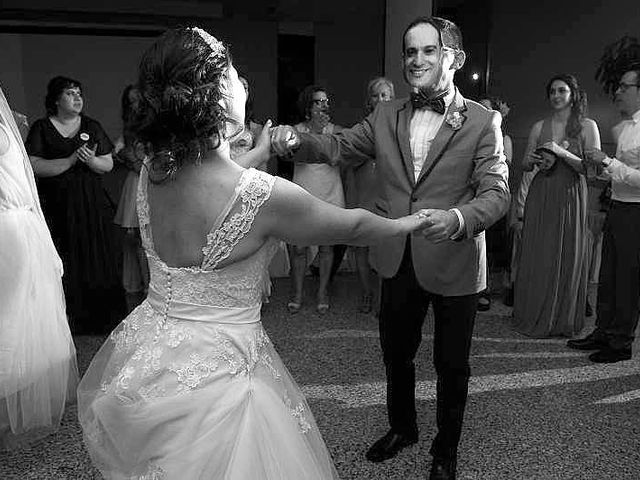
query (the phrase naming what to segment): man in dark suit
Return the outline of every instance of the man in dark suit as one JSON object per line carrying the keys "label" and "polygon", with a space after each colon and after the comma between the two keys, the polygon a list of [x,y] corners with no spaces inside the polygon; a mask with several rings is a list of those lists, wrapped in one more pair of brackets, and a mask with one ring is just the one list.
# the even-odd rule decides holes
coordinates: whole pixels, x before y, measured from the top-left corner
{"label": "man in dark suit", "polygon": [[403,39],[404,77],[413,90],[411,98],[382,103],[361,123],[334,135],[298,135],[288,126],[280,126],[272,132],[272,144],[277,153],[285,154],[296,144],[295,161],[357,164],[375,158],[380,191],[376,203],[377,214],[394,218],[427,208],[431,225],[420,235],[398,238],[373,246],[376,268],[383,278],[381,297],[380,332],[387,379],[387,402],[390,430],[368,450],[367,459],[376,462],[386,460],[418,440],[415,400],[415,357],[422,337],[421,330],[429,305],[433,305],[435,320],[434,345],[434,363],[437,375],[437,434],[431,446],[432,462],[429,479],[454,479],[470,372],[468,360],[479,292],[486,287],[486,258],[484,230],[505,214],[509,205],[508,170],[504,155],[499,114],[463,97],[453,84],[454,74],[465,62],[460,29],[450,21],[435,17],[420,17],[407,26]]}

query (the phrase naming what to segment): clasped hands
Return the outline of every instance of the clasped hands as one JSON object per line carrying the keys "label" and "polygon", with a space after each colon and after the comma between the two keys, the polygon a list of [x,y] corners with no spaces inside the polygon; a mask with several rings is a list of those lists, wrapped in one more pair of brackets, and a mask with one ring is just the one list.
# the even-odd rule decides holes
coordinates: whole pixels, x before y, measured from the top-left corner
{"label": "clasped hands", "polygon": [[605,153],[598,149],[595,148],[586,150],[584,155],[586,162],[594,166],[599,167],[603,166],[603,160],[609,157]]}
{"label": "clasped hands", "polygon": [[298,133],[293,127],[286,125],[281,125],[271,129],[270,136],[271,147],[275,154],[282,157],[290,157],[293,153],[300,145],[300,141]]}
{"label": "clasped hands", "polygon": [[549,141],[536,148],[530,155],[532,164],[538,167],[542,171],[547,171],[552,168],[559,156],[567,150],[553,141]]}
{"label": "clasped hands", "polygon": [[86,164],[95,158],[96,148],[97,150],[97,144],[93,149],[89,148],[86,144],[81,145],[74,153],[75,160],[78,160]]}
{"label": "clasped hands", "polygon": [[424,238],[434,243],[440,243],[449,240],[458,230],[460,225],[458,217],[455,212],[449,210],[435,209],[422,209],[416,214],[423,222],[420,228],[417,229]]}

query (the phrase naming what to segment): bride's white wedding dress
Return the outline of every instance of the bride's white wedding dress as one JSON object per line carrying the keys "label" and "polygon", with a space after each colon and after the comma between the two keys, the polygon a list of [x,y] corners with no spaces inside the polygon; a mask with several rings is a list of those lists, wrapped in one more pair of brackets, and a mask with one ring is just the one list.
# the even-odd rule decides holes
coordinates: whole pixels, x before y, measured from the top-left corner
{"label": "bride's white wedding dress", "polygon": [[151,275],[148,298],[115,329],[93,360],[78,389],[79,415],[86,445],[97,468],[108,479],[163,479],[304,480],[337,478],[336,471],[304,397],[280,359],[259,320],[264,271],[274,251],[275,241],[269,240],[251,256],[223,267],[217,267],[249,231],[264,202],[268,201],[275,178],[255,169],[246,170],[241,177],[233,195],[207,237],[201,266],[177,268],[167,266],[155,252],[149,218],[146,169],[142,168],[138,193],[138,209],[142,240],[148,257]]}

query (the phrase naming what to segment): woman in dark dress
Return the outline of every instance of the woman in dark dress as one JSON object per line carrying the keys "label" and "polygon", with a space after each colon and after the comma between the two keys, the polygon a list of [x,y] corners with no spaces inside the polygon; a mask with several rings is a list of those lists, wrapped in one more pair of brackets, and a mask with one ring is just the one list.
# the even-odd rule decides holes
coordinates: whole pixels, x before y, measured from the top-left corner
{"label": "woman in dark dress", "polygon": [[45,102],[47,117],[37,120],[30,129],[26,146],[38,183],[38,189],[43,211],[64,266],[63,282],[71,326],[74,333],[94,333],[108,331],[124,312],[124,298],[120,284],[113,232],[113,208],[102,186],[101,175],[111,170],[113,166],[111,154],[113,145],[98,122],[82,114],[83,101],[80,82],[66,77],[55,77],[48,84]]}
{"label": "woman in dark dress", "polygon": [[587,266],[585,260],[587,241],[587,186],[582,158],[585,151],[600,147],[599,129],[594,121],[585,117],[586,97],[579,87],[576,79],[570,75],[560,75],[550,79],[546,90],[552,111],[551,116],[536,123],[531,131],[522,169],[529,171],[537,165],[539,169],[531,184],[525,205],[520,262],[515,284],[514,313],[516,330],[531,337],[573,336],[583,328],[587,287]]}

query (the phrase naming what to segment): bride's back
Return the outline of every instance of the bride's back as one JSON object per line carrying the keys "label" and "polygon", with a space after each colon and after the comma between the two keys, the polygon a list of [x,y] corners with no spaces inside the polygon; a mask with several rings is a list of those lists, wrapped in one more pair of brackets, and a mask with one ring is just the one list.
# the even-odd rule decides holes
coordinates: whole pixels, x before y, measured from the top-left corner
{"label": "bride's back", "polygon": [[[151,228],[155,252],[169,267],[199,267],[203,260],[203,248],[207,243],[207,236],[220,220],[224,220],[228,215],[229,202],[233,197],[244,169],[234,163],[223,158],[216,158],[199,165],[189,165],[182,168],[175,179],[156,184],[148,182],[148,197]],[[218,266],[222,267],[247,257],[260,248],[266,239],[250,231]],[[230,205],[233,212],[235,205]]]}

